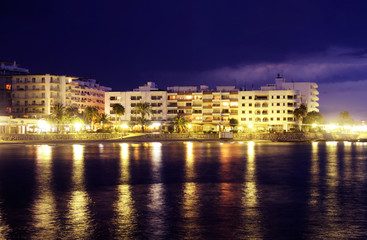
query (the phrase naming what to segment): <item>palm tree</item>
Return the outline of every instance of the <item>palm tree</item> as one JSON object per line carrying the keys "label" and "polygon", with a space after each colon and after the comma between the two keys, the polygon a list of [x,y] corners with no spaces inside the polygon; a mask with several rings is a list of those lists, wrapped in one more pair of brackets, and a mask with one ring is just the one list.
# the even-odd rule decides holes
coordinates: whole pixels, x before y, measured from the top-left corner
{"label": "palm tree", "polygon": [[141,124],[142,126],[142,130],[144,133],[144,127],[148,122],[148,118],[147,120],[146,116],[150,116],[152,113],[152,109],[150,103],[146,102],[140,102],[142,103],[137,103],[137,104],[134,108],[134,114],[140,114],[140,117],[137,118],[137,122]]}
{"label": "palm tree", "polygon": [[99,115],[98,122],[100,122],[102,129],[104,129],[105,125],[106,124],[110,123],[110,116],[104,113],[103,113]]}
{"label": "palm tree", "polygon": [[299,130],[302,130],[302,123],[303,119],[307,114],[307,108],[305,104],[301,104],[300,107],[295,109],[294,112],[294,116],[297,122],[297,123]]}
{"label": "palm tree", "polygon": [[83,113],[85,119],[91,126],[92,131],[94,128],[94,124],[99,117],[98,109],[93,107],[86,107]]}
{"label": "palm tree", "polygon": [[187,125],[189,122],[187,119],[181,116],[178,115],[176,116],[172,119],[177,132],[179,133],[184,132],[186,132],[187,128]]}
{"label": "palm tree", "polygon": [[65,109],[65,113],[71,117],[71,118],[75,117],[79,117],[79,109],[77,107],[73,106],[70,106]]}
{"label": "palm tree", "polygon": [[119,124],[121,124],[121,116],[124,115],[125,111],[125,109],[121,104],[117,103],[118,104],[114,104],[112,108],[113,108],[114,113],[118,115],[119,119]]}
{"label": "palm tree", "polygon": [[50,116],[50,120],[56,124],[56,128],[58,132],[59,130],[59,125],[63,124],[66,120],[65,107],[61,104],[55,104],[52,110],[52,112]]}

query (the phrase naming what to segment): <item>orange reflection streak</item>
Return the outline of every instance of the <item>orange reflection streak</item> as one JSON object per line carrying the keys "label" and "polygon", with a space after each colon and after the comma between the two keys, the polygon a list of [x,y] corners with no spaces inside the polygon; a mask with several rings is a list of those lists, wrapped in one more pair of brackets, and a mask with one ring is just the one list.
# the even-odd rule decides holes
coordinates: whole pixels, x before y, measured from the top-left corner
{"label": "orange reflection streak", "polygon": [[38,188],[38,195],[33,205],[32,210],[34,221],[34,226],[36,229],[37,234],[31,237],[34,239],[38,239],[57,238],[58,232],[60,231],[59,226],[60,226],[57,220],[55,197],[52,190],[51,186],[52,178],[52,147],[48,145],[42,145],[40,146],[36,146],[36,159],[37,163],[36,168],[36,180]]}
{"label": "orange reflection streak", "polygon": [[161,180],[161,173],[162,155],[162,144],[158,142],[153,142],[154,143],[151,143],[152,150],[151,148],[152,154],[152,165],[153,163],[152,173],[153,181],[156,182],[160,182]]}
{"label": "orange reflection streak", "polygon": [[258,198],[256,176],[255,142],[249,141],[247,144],[247,159],[244,188],[243,192],[242,203],[244,207],[244,210],[242,210],[243,217],[246,223],[244,226],[244,230],[248,236],[251,232],[251,236],[261,239],[262,235],[261,218],[258,206]]}
{"label": "orange reflection streak", "polygon": [[132,197],[131,186],[123,184],[124,185],[119,185],[117,190],[118,192],[118,199],[114,206],[115,211],[114,224],[114,228],[115,234],[118,238],[129,239],[133,239],[135,235],[133,235],[136,230],[137,226],[136,213],[134,206],[134,202]]}
{"label": "orange reflection streak", "polygon": [[71,198],[68,204],[69,210],[67,214],[67,217],[69,230],[72,235],[74,239],[88,239],[89,237],[91,227],[90,222],[91,224],[90,212],[88,208],[89,197],[85,189],[84,176],[84,150],[85,146],[83,145],[73,144],[73,171],[72,175],[73,189],[72,193]]}
{"label": "orange reflection streak", "polygon": [[191,142],[187,142],[186,145],[186,154],[185,169],[186,181],[189,181],[195,177],[194,166],[193,146],[193,143]]}
{"label": "orange reflection streak", "polygon": [[121,165],[120,163],[121,170],[120,177],[120,181],[122,184],[118,186],[118,201],[114,204],[115,214],[114,227],[115,235],[122,238],[127,239],[131,239],[135,236],[133,234],[136,229],[136,212],[134,208],[134,202],[132,197],[131,186],[127,184],[130,178],[129,165],[130,160],[129,157],[129,146],[126,142],[125,143],[120,144],[121,149],[120,154]]}
{"label": "orange reflection streak", "polygon": [[320,188],[319,190],[320,180],[319,175],[320,171],[319,166],[318,147],[318,142],[313,142],[312,145],[312,156],[311,161],[310,178],[311,176],[310,183],[310,194],[309,205],[314,205],[318,204],[319,199],[320,195]]}
{"label": "orange reflection streak", "polygon": [[184,223],[184,230],[186,233],[186,239],[194,239],[196,235],[197,237],[199,230],[194,226],[198,226],[196,222],[199,216],[199,196],[197,188],[197,182],[192,182],[195,177],[194,163],[193,146],[193,142],[187,142],[186,144],[185,179],[185,183],[183,191],[183,196],[182,215],[185,220]]}
{"label": "orange reflection streak", "polygon": [[129,146],[127,143],[124,143],[120,144],[121,151],[120,152],[120,165],[121,169],[120,182],[123,183],[127,183],[129,180],[130,178],[129,165],[130,158],[129,160]]}

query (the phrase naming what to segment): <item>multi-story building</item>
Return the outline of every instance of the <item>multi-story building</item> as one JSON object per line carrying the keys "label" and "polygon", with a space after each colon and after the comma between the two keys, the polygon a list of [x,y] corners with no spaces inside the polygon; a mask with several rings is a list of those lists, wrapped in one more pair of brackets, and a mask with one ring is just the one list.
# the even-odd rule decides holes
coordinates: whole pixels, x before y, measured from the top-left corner
{"label": "multi-story building", "polygon": [[286,79],[281,76],[280,77],[280,73],[275,80],[275,84],[269,84],[265,86],[261,87],[261,90],[293,90],[298,91],[298,95],[300,99],[300,102],[306,105],[309,112],[314,111],[318,112],[319,111],[317,107],[319,106],[318,101],[319,100],[318,95],[319,93],[317,89],[318,87],[317,83],[311,82],[286,82]]}
{"label": "multi-story building", "polygon": [[26,74],[30,71],[29,70],[24,68],[20,68],[16,63],[17,62],[0,61],[0,116],[6,116],[10,115],[11,111],[12,102],[11,97],[12,75]]}
{"label": "multi-story building", "polygon": [[149,102],[151,105],[153,114],[147,117],[148,119],[161,121],[162,120],[167,120],[167,91],[159,90],[153,82],[148,82],[147,84],[131,91],[123,92],[106,92],[105,97],[105,113],[111,115],[111,121],[118,121],[118,116],[114,112],[112,108],[114,104],[118,103],[125,107],[125,114],[121,117],[120,121],[135,121],[139,117],[135,114],[134,109],[137,103],[144,102]]}
{"label": "multi-story building", "polygon": [[129,92],[111,92],[106,94],[105,107],[106,113],[112,115],[112,119],[117,120],[117,116],[113,113],[112,108],[115,103],[119,103],[125,107],[125,113],[122,117],[123,121],[137,120],[133,113],[133,107],[139,102],[150,102],[154,110],[151,120],[169,120],[178,115],[180,115],[191,121],[191,126],[194,131],[217,131],[224,128],[229,128],[230,119],[237,119],[239,123],[239,128],[253,128],[257,130],[289,130],[295,128],[296,123],[293,112],[302,103],[308,104],[309,111],[317,110],[317,98],[313,97],[318,94],[317,90],[317,84],[310,83],[310,96],[307,95],[307,91],[303,91],[296,89],[287,89],[284,87],[277,89],[271,85],[256,91],[242,91],[232,86],[218,86],[214,89],[209,89],[208,86],[203,85],[199,87],[193,86],[180,86],[168,87],[167,91],[159,90],[156,88],[154,83],[148,82],[146,86],[142,86]]}
{"label": "multi-story building", "polygon": [[71,77],[46,74],[44,75],[22,75],[12,76],[12,116],[17,117],[42,118],[48,115],[52,112],[52,107],[56,104],[61,104],[65,106],[73,106],[78,107],[80,111],[89,106],[98,108],[100,112],[104,112],[104,92],[111,89],[99,85],[94,79],[83,79]]}

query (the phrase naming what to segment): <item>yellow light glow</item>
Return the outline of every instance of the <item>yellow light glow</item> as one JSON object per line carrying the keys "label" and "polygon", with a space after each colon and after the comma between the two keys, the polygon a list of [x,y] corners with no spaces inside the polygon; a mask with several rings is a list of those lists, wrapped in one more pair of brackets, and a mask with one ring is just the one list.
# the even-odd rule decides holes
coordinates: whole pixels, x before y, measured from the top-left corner
{"label": "yellow light glow", "polygon": [[83,125],[84,124],[79,123],[75,123],[74,125],[75,131],[80,131]]}
{"label": "yellow light glow", "polygon": [[228,107],[229,105],[229,103],[227,102],[223,102],[222,105]]}
{"label": "yellow light glow", "polygon": [[153,123],[152,126],[153,128],[157,128],[161,126],[161,123]]}
{"label": "yellow light glow", "polygon": [[312,124],[313,129],[314,128],[317,127],[317,124],[313,123],[315,124]]}
{"label": "yellow light glow", "polygon": [[238,106],[238,102],[232,102],[231,101],[230,106]]}
{"label": "yellow light glow", "polygon": [[331,125],[326,125],[326,129],[329,130],[333,130],[337,128],[337,126],[336,125],[330,124]]}
{"label": "yellow light glow", "polygon": [[51,128],[51,126],[44,120],[39,120],[38,122],[38,126],[40,130],[40,132],[50,132]]}
{"label": "yellow light glow", "polygon": [[253,128],[253,123],[251,121],[248,125],[249,128]]}
{"label": "yellow light glow", "polygon": [[188,128],[191,128],[193,126],[190,124],[188,124]]}

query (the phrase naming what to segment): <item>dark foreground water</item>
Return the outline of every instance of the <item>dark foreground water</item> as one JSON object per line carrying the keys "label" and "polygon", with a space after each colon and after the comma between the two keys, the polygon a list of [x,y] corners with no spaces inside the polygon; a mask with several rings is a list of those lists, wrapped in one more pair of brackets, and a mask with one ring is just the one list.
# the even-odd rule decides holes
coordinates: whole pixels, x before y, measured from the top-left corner
{"label": "dark foreground water", "polygon": [[250,238],[267,239],[335,239],[348,238],[361,239],[367,237],[367,143],[332,142],[307,144],[240,142],[236,143],[202,142],[152,143],[126,143],[31,145],[0,145],[0,239],[246,239]]}

